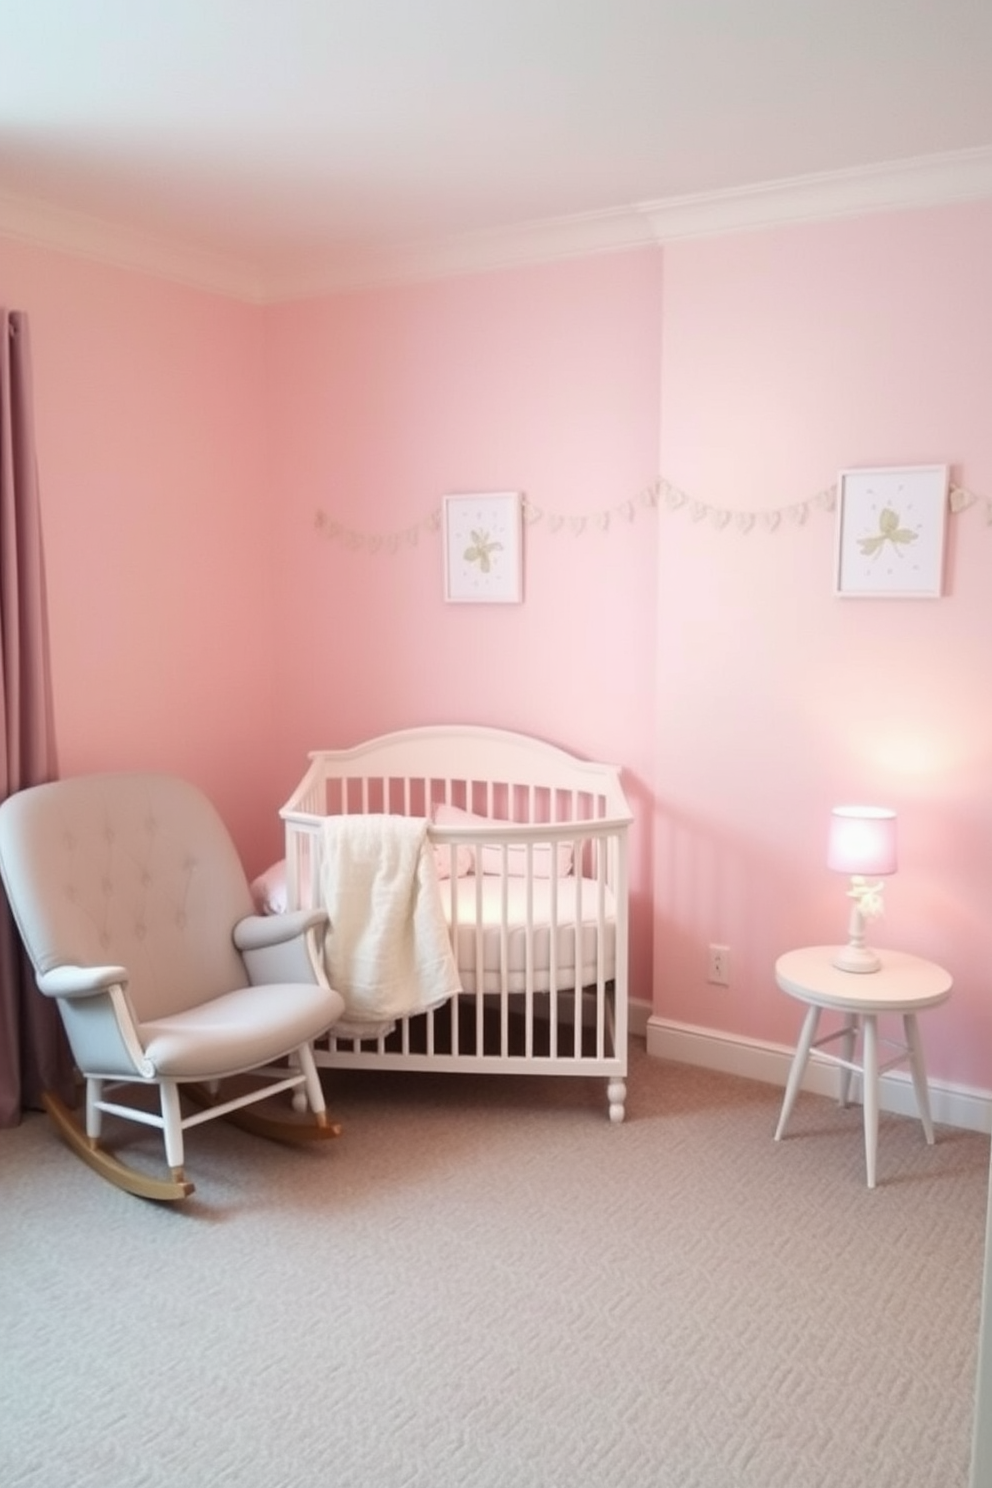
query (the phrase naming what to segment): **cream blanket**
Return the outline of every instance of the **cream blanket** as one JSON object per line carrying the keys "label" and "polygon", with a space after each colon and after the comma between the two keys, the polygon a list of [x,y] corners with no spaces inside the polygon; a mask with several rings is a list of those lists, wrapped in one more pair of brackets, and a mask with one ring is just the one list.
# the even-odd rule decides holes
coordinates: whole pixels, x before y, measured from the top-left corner
{"label": "cream blanket", "polygon": [[379,814],[329,816],[322,824],[321,894],[331,922],[325,938],[325,966],[330,983],[345,998],[345,1012],[333,1032],[341,1037],[375,1037],[387,1032],[396,1019],[438,1006],[461,989],[439,892],[436,868],[425,819]]}

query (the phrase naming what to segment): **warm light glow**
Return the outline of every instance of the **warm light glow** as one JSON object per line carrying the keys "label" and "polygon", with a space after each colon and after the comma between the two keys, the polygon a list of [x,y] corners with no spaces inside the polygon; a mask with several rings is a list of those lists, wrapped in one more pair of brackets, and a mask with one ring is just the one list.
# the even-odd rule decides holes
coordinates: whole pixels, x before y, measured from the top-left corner
{"label": "warm light glow", "polygon": [[897,866],[896,843],[896,813],[886,808],[853,806],[833,808],[831,817],[828,856],[828,865],[831,869],[848,874],[872,877],[895,873]]}
{"label": "warm light glow", "polygon": [[851,904],[847,946],[839,947],[832,964],[843,971],[858,974],[877,972],[881,964],[880,955],[865,944],[865,921],[881,915],[883,886],[877,878],[896,872],[896,816],[894,811],[878,807],[844,806],[832,810],[828,854],[828,867],[851,876],[848,894]]}

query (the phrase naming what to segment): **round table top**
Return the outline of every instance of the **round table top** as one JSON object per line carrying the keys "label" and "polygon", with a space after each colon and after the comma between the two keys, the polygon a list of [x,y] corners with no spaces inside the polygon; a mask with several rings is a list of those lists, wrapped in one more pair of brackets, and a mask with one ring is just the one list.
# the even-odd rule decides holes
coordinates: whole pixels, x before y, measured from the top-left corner
{"label": "round table top", "polygon": [[911,1012],[943,1002],[951,993],[953,982],[949,973],[938,965],[907,953],[875,948],[881,961],[880,970],[862,974],[842,970],[831,964],[841,946],[817,946],[793,950],[779,957],[775,966],[776,983],[784,992],[808,1003],[851,1012]]}

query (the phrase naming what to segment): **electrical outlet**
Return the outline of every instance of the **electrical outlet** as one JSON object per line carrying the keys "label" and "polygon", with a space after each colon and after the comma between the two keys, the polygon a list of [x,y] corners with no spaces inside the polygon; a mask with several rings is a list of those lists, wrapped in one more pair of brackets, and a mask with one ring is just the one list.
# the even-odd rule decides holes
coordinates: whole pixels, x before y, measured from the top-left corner
{"label": "electrical outlet", "polygon": [[710,944],[709,951],[708,981],[713,984],[724,986],[730,986],[730,949],[727,945]]}

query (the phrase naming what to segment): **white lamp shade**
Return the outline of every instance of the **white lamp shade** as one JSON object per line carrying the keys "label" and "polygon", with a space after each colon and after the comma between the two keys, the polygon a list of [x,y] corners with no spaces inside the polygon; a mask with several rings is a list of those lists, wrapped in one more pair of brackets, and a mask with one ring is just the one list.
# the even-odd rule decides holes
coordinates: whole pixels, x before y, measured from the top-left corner
{"label": "white lamp shade", "polygon": [[897,864],[896,841],[896,813],[888,808],[846,806],[833,809],[831,816],[828,858],[828,868],[844,873],[869,877],[888,875],[896,872]]}

